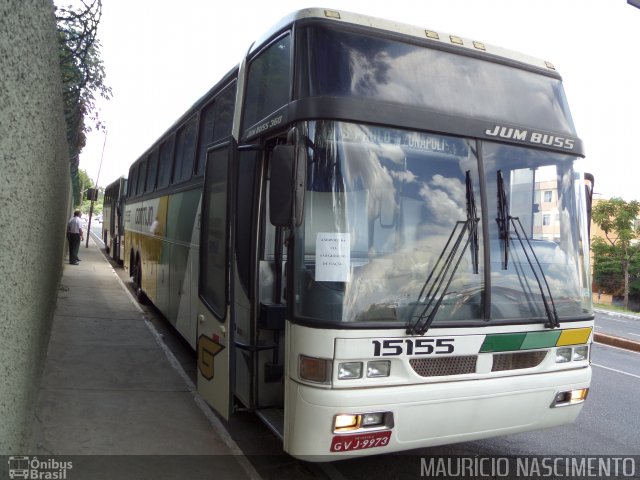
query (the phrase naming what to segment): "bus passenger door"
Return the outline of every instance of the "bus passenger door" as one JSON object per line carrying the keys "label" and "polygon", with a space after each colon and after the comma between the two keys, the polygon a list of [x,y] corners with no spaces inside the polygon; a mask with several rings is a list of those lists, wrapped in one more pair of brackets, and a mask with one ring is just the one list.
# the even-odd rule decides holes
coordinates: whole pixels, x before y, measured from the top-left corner
{"label": "bus passenger door", "polygon": [[197,359],[197,384],[199,393],[225,419],[229,418],[231,405],[230,380],[233,341],[232,314],[230,300],[230,233],[228,211],[230,160],[233,145],[227,142],[210,149],[207,155],[206,170],[202,198],[199,277],[198,288],[199,297],[198,306]]}

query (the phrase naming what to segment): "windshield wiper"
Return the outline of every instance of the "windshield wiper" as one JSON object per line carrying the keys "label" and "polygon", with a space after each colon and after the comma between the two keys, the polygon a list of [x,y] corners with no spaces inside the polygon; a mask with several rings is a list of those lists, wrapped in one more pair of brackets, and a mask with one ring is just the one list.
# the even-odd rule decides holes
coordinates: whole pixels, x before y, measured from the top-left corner
{"label": "windshield wiper", "polygon": [[549,328],[558,328],[560,325],[555,303],[546,277],[539,260],[520,221],[519,217],[512,217],[510,214],[501,170],[497,170],[498,208],[498,216],[496,220],[498,224],[500,237],[503,242],[504,249],[503,266],[503,270],[507,270],[508,262],[509,244],[511,235],[510,230],[510,225],[512,226],[519,244],[520,244],[538,285],[548,321],[546,325]]}
{"label": "windshield wiper", "polygon": [[475,197],[469,171],[466,171],[466,189],[467,211],[467,222],[469,226],[470,244],[473,268],[473,274],[479,274],[479,252],[478,229],[478,224],[479,220],[476,207]]}
{"label": "windshield wiper", "polygon": [[[416,335],[424,335],[432,323],[460,264],[466,250],[470,245],[473,267],[473,273],[478,274],[478,251],[479,247],[477,226],[478,222],[473,186],[470,175],[470,171],[466,171],[466,199],[467,221],[457,221],[437,261],[426,280],[412,309],[409,318],[413,317],[416,308],[428,287],[423,309],[416,321],[408,327],[407,334]],[[464,235],[468,230],[469,234],[462,250],[460,248]],[[457,230],[459,232],[452,243]]]}
{"label": "windshield wiper", "polygon": [[497,176],[497,189],[498,211],[496,220],[498,224],[499,232],[499,237],[503,242],[503,270],[507,270],[508,265],[509,251],[510,224],[509,209],[504,186],[502,171],[498,169]]}

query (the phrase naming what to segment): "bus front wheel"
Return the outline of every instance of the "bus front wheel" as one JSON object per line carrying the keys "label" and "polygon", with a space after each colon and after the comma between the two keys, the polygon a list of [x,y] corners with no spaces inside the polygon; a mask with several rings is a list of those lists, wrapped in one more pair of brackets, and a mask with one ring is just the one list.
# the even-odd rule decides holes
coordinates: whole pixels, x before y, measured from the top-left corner
{"label": "bus front wheel", "polygon": [[136,265],[134,273],[134,281],[136,296],[138,300],[141,304],[147,304],[147,298],[142,288],[142,270],[140,258],[137,258]]}

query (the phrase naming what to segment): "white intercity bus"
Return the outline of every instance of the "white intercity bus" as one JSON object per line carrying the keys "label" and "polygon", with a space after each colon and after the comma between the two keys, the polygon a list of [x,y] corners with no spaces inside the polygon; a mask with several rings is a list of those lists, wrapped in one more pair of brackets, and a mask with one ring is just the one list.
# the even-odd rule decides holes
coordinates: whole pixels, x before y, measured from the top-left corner
{"label": "white intercity bus", "polygon": [[210,90],[131,166],[125,214],[125,261],[141,297],[151,300],[197,352],[198,391],[224,419],[239,409],[255,411],[282,439],[285,451],[298,458],[315,461],[392,452],[520,432],[574,422],[587,395],[591,378],[590,355],[594,319],[590,291],[588,216],[591,195],[582,170],[583,145],[576,133],[559,75],[552,64],[466,38],[341,11],[308,8],[288,16],[252,45],[243,61]]}

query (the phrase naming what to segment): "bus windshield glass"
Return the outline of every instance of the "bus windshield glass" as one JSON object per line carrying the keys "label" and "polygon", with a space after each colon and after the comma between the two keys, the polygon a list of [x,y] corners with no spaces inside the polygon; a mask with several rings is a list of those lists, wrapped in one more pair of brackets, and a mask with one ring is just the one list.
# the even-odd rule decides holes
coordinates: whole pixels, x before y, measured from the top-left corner
{"label": "bus windshield glass", "polygon": [[532,72],[527,70],[398,40],[336,30],[318,26],[310,26],[303,29],[300,36],[304,44],[299,92],[302,97],[326,96],[335,97],[352,97],[414,107],[466,117],[501,119],[517,124],[575,135],[575,130],[560,78]]}
{"label": "bus windshield glass", "polygon": [[[433,312],[433,325],[465,324],[495,319],[504,322],[545,321],[542,285],[533,272],[539,264],[561,319],[583,318],[590,312],[585,247],[584,191],[572,157],[525,148],[484,143],[485,177],[481,178],[476,140],[434,134],[334,121],[315,121],[302,124],[307,164],[303,222],[294,231],[294,279],[295,317],[308,324],[341,324],[406,326],[417,323],[426,313]],[[517,217],[521,230],[511,229],[509,242],[504,241],[498,221],[498,170],[511,217]],[[486,188],[484,207],[481,201],[481,191]],[[488,211],[488,218],[482,219],[481,211]]]}

